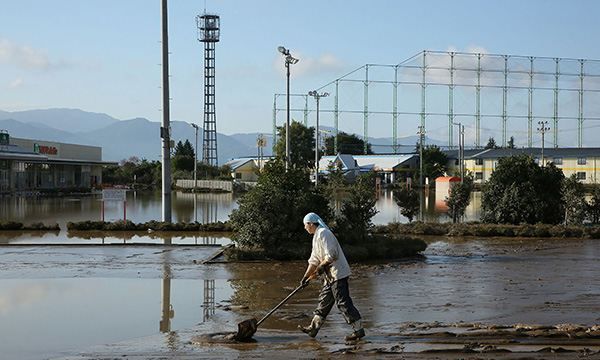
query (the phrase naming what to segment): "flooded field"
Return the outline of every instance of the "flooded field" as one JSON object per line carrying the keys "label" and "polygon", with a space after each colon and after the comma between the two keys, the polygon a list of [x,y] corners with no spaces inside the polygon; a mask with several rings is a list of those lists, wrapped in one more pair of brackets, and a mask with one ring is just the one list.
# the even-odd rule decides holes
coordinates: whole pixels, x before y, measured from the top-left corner
{"label": "flooded field", "polygon": [[[65,228],[68,221],[100,220],[102,215],[101,195],[63,197],[0,197],[0,219],[4,221],[9,220],[24,222],[43,222],[47,224],[58,223],[61,228]],[[196,222],[207,223],[227,220],[232,210],[238,207],[237,201],[239,195],[230,193],[213,194],[207,193],[191,193],[173,192],[172,205],[172,221],[177,222]],[[104,216],[106,221],[122,220],[125,216],[130,220],[137,223],[161,219],[161,194],[149,192],[135,192],[129,191],[127,195],[126,212],[123,203],[105,202]],[[373,219],[374,224],[386,224],[392,222],[407,222],[406,218],[401,215],[398,207],[395,202],[391,191],[387,190],[379,193],[376,208],[378,212]],[[437,200],[435,192],[426,191],[423,198],[424,218],[430,222],[444,222],[449,221],[443,201],[438,194]],[[470,206],[466,210],[466,220],[478,220],[480,215],[480,192],[473,192]]]}
{"label": "flooded field", "polygon": [[[345,344],[342,337],[350,331],[335,308],[315,341],[296,331],[296,325],[308,323],[320,288],[314,282],[259,327],[253,344],[226,344],[209,340],[212,333],[235,331],[237,322],[252,317],[261,317],[293,289],[302,275],[305,262],[278,263],[201,264],[218,248],[209,246],[175,245],[148,245],[58,246],[14,245],[0,247],[0,329],[2,358],[11,359],[61,358],[65,359],[254,358],[321,358],[353,353],[378,358],[403,354],[403,358],[468,358],[473,353],[478,358],[518,358],[512,355],[527,353],[528,358],[568,358],[586,354],[587,358],[597,358],[600,347],[594,326],[600,323],[600,270],[597,265],[600,249],[599,240],[462,239],[430,238],[425,257],[390,263],[353,265],[352,295],[366,325],[367,338],[359,344]],[[139,235],[140,242],[151,241]]]}

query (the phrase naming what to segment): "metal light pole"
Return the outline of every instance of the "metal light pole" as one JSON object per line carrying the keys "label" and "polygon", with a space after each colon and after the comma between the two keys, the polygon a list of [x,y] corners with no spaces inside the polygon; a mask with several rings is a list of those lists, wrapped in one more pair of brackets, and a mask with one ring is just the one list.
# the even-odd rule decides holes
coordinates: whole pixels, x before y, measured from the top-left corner
{"label": "metal light pole", "polygon": [[423,199],[424,186],[423,181],[423,145],[425,133],[425,127],[421,124],[417,133],[419,136],[419,164],[420,168],[419,177],[419,183],[420,187],[419,191],[420,203],[420,218],[422,222],[424,220],[423,209],[424,206]]}
{"label": "metal light pole", "polygon": [[325,92],[320,94],[316,91],[310,91],[307,95],[314,97],[316,101],[316,118],[315,141],[315,189],[318,185],[318,181],[319,161],[319,110],[320,98],[329,96],[329,93]]}
{"label": "metal light pole", "polygon": [[462,183],[464,179],[465,168],[464,170],[464,124],[463,126],[461,122],[457,123],[452,122],[452,125],[454,125],[458,126],[459,132],[458,136],[459,138],[459,147],[458,151],[459,163],[459,169],[461,180]]}
{"label": "metal light pole", "polygon": [[286,145],[285,162],[286,172],[289,168],[290,156],[290,65],[296,64],[300,60],[291,56],[289,49],[279,45],[278,50],[281,54],[285,56],[286,76],[286,97],[287,101],[286,120],[286,125],[285,129],[286,135]]}
{"label": "metal light pole", "polygon": [[191,125],[195,130],[195,141],[194,160],[194,186],[193,191],[194,193],[197,187],[197,158],[198,138],[198,130],[199,128],[197,124],[192,123]]}
{"label": "metal light pole", "polygon": [[162,59],[163,101],[163,119],[161,128],[162,148],[162,222],[171,222],[171,179],[170,142],[170,128],[169,83],[168,26],[167,0],[162,0]]}
{"label": "metal light pole", "polygon": [[538,121],[539,128],[538,126],[537,131],[541,132],[542,138],[541,157],[541,165],[543,168],[545,164],[544,159],[544,146],[545,132],[549,131],[551,127],[547,127],[548,121]]}

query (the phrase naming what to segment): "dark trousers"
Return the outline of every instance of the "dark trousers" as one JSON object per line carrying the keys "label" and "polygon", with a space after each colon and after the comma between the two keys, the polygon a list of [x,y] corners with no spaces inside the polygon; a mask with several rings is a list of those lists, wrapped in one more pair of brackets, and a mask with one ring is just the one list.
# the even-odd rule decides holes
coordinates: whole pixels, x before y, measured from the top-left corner
{"label": "dark trousers", "polygon": [[321,290],[319,296],[319,302],[314,314],[321,316],[324,320],[330,312],[335,302],[338,308],[341,312],[347,323],[350,324],[362,318],[359,312],[355,307],[350,296],[348,282],[348,277],[330,283],[326,283]]}

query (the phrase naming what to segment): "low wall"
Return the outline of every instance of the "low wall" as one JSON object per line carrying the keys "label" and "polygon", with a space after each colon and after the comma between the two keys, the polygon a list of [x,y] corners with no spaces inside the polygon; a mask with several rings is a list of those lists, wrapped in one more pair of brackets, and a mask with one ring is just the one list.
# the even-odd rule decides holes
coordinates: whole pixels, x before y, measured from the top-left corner
{"label": "low wall", "polygon": [[[232,181],[210,180],[197,180],[197,184],[196,188],[201,189],[206,189],[226,191],[232,192],[233,188]],[[179,179],[181,180],[177,180],[176,185],[178,188],[187,189],[194,189],[194,180],[185,180]]]}

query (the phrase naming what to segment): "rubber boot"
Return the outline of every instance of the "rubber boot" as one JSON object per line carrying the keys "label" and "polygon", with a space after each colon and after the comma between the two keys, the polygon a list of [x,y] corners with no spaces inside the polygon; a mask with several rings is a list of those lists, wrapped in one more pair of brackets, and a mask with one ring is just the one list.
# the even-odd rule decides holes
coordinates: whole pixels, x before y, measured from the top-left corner
{"label": "rubber boot", "polygon": [[346,342],[347,341],[355,341],[359,340],[365,336],[365,332],[360,319],[356,321],[351,324],[351,325],[353,329],[353,333],[345,337]]}
{"label": "rubber boot", "polygon": [[317,334],[323,322],[323,318],[319,315],[315,315],[312,320],[310,325],[306,327],[304,327],[299,325],[298,328],[303,332],[307,334],[312,338],[316,337]]}

